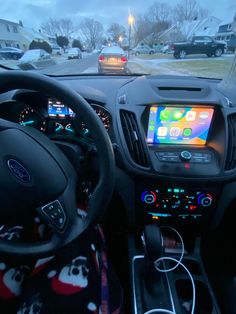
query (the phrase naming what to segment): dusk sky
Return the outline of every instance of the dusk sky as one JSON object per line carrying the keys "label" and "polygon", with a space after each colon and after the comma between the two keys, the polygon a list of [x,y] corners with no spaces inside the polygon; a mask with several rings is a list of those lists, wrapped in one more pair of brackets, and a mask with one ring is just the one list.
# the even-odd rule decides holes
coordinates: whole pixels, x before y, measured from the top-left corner
{"label": "dusk sky", "polygon": [[[112,22],[117,22],[126,25],[127,17],[130,11],[135,15],[146,12],[145,11],[148,7],[156,1],[152,0],[120,0],[110,0],[108,1],[100,0],[34,0],[36,1],[29,0],[7,0],[1,2],[0,11],[0,18],[18,22],[20,20],[22,20],[24,25],[30,27],[37,29],[39,29],[41,23],[46,21],[49,17],[58,18],[68,17],[72,19],[75,24],[79,24],[84,17],[92,17],[98,20],[104,24],[105,28]],[[236,11],[236,4],[235,0],[199,0],[202,7],[208,9],[211,15],[213,15],[223,20]],[[179,0],[171,0],[167,2],[163,0],[173,7]]]}

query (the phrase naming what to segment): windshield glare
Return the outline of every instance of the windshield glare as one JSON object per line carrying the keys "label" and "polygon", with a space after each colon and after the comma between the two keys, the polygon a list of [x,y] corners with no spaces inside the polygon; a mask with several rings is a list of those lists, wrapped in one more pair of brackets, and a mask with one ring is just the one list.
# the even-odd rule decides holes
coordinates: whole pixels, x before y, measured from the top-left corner
{"label": "windshield glare", "polygon": [[[21,69],[22,59],[26,62],[25,70],[35,70],[50,75],[94,74],[111,75],[147,74],[156,75],[173,75],[203,77],[222,79],[226,76],[232,64],[236,47],[236,3],[231,0],[220,1],[186,0],[161,1],[145,0],[132,0],[122,3],[112,0],[108,3],[100,0],[75,1],[49,0],[40,0],[33,2],[26,0],[19,1],[9,0],[1,4],[0,13],[0,65],[16,69]],[[36,62],[33,57],[38,57]]]}

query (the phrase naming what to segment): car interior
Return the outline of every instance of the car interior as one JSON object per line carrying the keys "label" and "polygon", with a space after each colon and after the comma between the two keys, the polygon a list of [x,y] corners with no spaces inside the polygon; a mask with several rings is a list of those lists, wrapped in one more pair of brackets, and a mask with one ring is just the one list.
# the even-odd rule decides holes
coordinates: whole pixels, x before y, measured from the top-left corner
{"label": "car interior", "polygon": [[[27,218],[26,205],[34,209],[52,229],[52,236],[49,241],[41,243],[17,243],[0,240],[0,252],[14,256],[27,255],[44,256],[66,245],[78,237],[92,224],[100,223],[105,233],[108,257],[124,292],[124,313],[130,314],[157,313],[199,313],[203,314],[236,313],[235,231],[236,163],[235,149],[236,127],[236,91],[224,89],[218,80],[166,75],[159,76],[145,75],[73,75],[51,77],[37,73],[18,71],[5,71],[0,73],[0,92],[1,192],[1,215],[7,217],[21,213]],[[88,216],[84,220],[76,214],[76,199],[89,205]]]}

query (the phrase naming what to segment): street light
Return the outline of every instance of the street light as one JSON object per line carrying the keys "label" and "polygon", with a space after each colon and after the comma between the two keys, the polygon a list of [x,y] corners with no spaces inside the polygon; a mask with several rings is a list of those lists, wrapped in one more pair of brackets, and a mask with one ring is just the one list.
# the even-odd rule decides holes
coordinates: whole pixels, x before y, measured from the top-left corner
{"label": "street light", "polygon": [[129,33],[129,39],[128,37],[129,42],[128,53],[128,59],[130,56],[131,40],[131,29],[133,25],[135,20],[133,15],[131,14],[130,13],[128,17]]}
{"label": "street light", "polygon": [[119,36],[118,40],[120,44],[120,47],[123,40],[123,37],[121,36]]}

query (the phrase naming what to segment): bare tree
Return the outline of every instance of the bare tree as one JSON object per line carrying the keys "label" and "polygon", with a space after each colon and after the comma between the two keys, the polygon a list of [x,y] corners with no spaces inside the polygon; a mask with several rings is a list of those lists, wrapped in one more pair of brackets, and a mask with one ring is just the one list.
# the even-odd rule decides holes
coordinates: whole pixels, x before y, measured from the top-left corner
{"label": "bare tree", "polygon": [[167,4],[163,2],[156,2],[152,5],[151,5],[147,12],[147,17],[150,21],[155,22],[169,22],[171,18],[172,12],[172,11],[171,7]]}
{"label": "bare tree", "polygon": [[175,6],[174,11],[175,21],[178,23],[180,23],[184,21],[191,21],[205,18],[209,13],[207,9],[205,9],[201,8],[197,0],[180,0],[180,2]]}
{"label": "bare tree", "polygon": [[108,29],[107,32],[111,38],[112,40],[113,41],[117,43],[118,42],[120,37],[124,38],[125,36],[126,38],[126,31],[125,27],[117,23],[112,23]]}
{"label": "bare tree", "polygon": [[81,24],[80,23],[80,28],[83,35],[86,39],[88,45],[93,49],[95,49],[97,45],[101,43],[102,41],[104,32],[103,25],[99,22],[91,18],[85,18]]}
{"label": "bare tree", "polygon": [[49,35],[54,36],[58,33],[59,29],[58,21],[59,20],[50,18],[48,21],[41,24],[41,28],[43,32]]}
{"label": "bare tree", "polygon": [[54,19],[50,18],[47,22],[43,23],[41,26],[42,31],[52,36],[63,36],[69,38],[77,29],[74,24],[73,21],[67,18],[59,19]]}
{"label": "bare tree", "polygon": [[136,19],[136,21],[134,27],[134,41],[135,45],[142,41],[152,33],[152,23],[146,17],[146,16],[139,15]]}
{"label": "bare tree", "polygon": [[72,20],[68,18],[62,18],[64,19],[60,19],[59,22],[60,28],[62,35],[68,38],[74,33],[77,29]]}
{"label": "bare tree", "polygon": [[161,2],[156,1],[153,5],[150,6],[144,14],[139,16],[136,20],[135,27],[135,32],[134,37],[135,45],[142,41],[145,41],[147,44],[152,45],[158,41],[159,35],[171,25],[172,9],[167,3]]}

